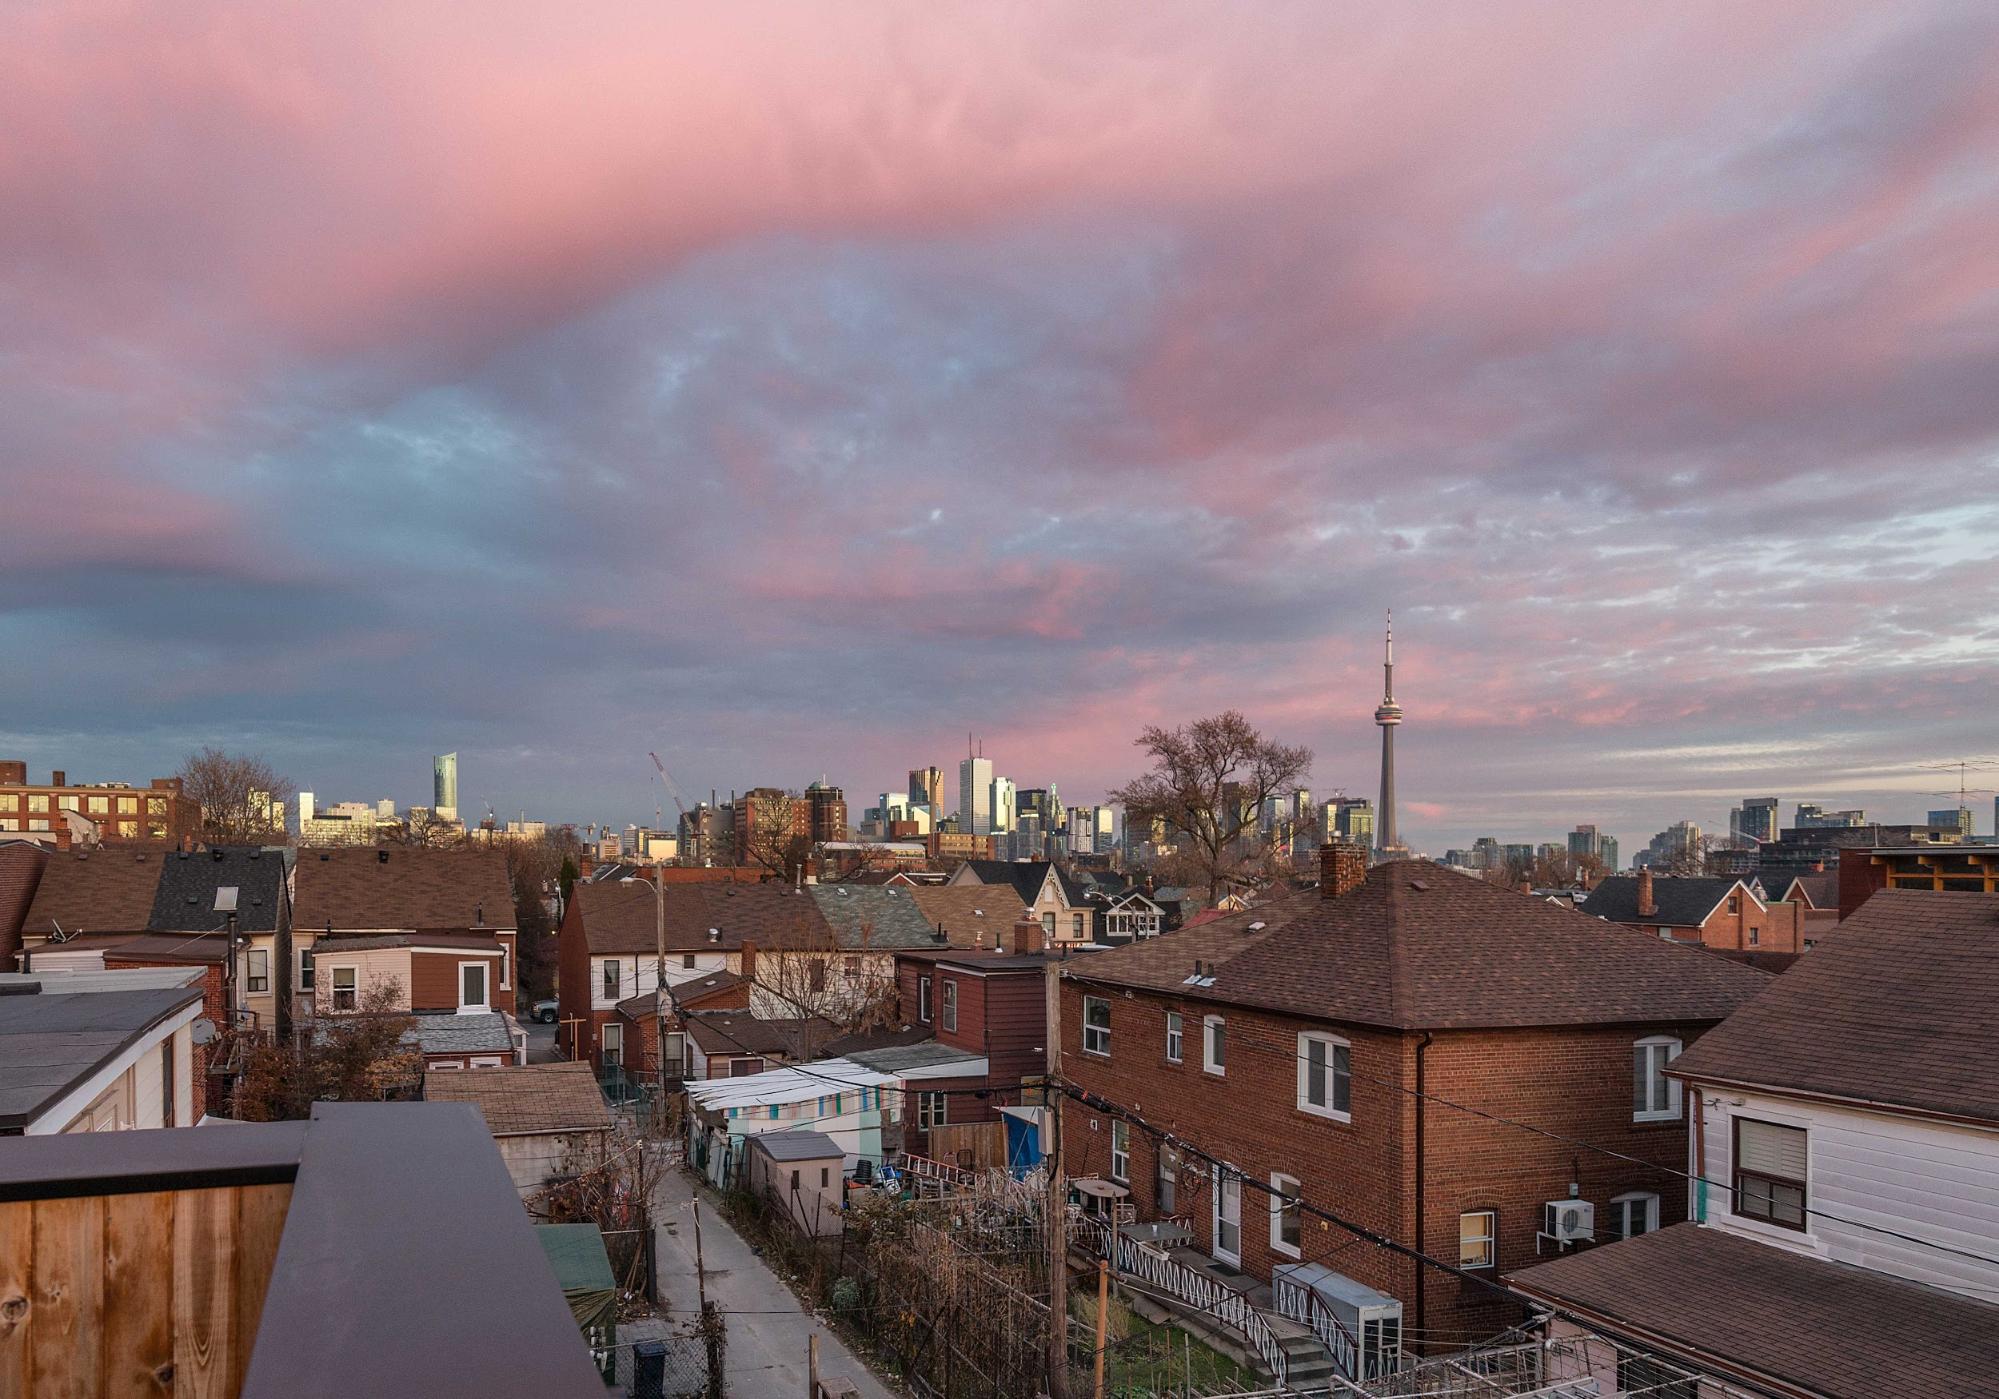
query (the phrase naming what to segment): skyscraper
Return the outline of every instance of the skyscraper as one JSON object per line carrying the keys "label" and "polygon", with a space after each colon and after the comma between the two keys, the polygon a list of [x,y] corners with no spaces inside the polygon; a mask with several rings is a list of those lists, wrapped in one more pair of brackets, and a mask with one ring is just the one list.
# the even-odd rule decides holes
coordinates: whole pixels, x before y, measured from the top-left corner
{"label": "skyscraper", "polygon": [[991,761],[973,752],[960,762],[958,818],[960,831],[970,834],[989,834],[992,830],[992,794],[993,766]]}
{"label": "skyscraper", "polygon": [[441,820],[456,820],[458,805],[458,755],[454,752],[434,757],[433,774],[433,810]]}
{"label": "skyscraper", "polygon": [[1778,799],[1774,797],[1745,799],[1741,806],[1730,812],[1730,833],[1732,838],[1753,840],[1759,843],[1774,842],[1778,837]]}
{"label": "skyscraper", "polygon": [[911,804],[931,807],[933,818],[940,817],[945,813],[941,810],[943,773],[941,769],[933,765],[909,770],[907,791]]}
{"label": "skyscraper", "polygon": [[1377,856],[1387,858],[1406,853],[1398,838],[1395,804],[1393,734],[1402,721],[1403,713],[1393,696],[1393,676],[1392,611],[1388,616],[1385,640],[1384,699],[1375,712],[1375,721],[1382,731],[1382,748],[1379,803],[1376,816]]}
{"label": "skyscraper", "polygon": [[1014,830],[1016,818],[1016,788],[1012,780],[1002,776],[992,779],[990,808],[992,831],[999,833]]}

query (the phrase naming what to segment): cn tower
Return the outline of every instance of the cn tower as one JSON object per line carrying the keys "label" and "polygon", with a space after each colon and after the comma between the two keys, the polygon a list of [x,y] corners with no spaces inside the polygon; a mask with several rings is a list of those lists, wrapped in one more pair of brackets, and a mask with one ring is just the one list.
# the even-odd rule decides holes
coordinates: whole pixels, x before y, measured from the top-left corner
{"label": "cn tower", "polygon": [[1384,671],[1384,699],[1375,712],[1375,720],[1382,732],[1382,743],[1379,805],[1376,822],[1376,853],[1380,859],[1403,853],[1396,827],[1394,769],[1394,734],[1402,719],[1402,710],[1393,696],[1392,608],[1387,617]]}

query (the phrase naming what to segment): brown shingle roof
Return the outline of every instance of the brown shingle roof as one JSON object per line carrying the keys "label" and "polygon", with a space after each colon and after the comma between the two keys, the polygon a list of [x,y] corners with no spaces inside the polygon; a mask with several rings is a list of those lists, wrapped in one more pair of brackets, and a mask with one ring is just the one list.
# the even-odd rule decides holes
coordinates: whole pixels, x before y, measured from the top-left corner
{"label": "brown shingle roof", "polygon": [[1680,1344],[1687,1355],[1718,1357],[1812,1393],[1849,1399],[1916,1399],[1990,1393],[1999,1367],[1999,1307],[1929,1287],[1765,1244],[1710,1227],[1686,1223],[1528,1268],[1507,1280],[1530,1295],[1638,1329]]}
{"label": "brown shingle roof", "polygon": [[59,926],[63,932],[142,932],[148,929],[165,852],[159,849],[135,851],[108,848],[84,852],[54,852],[48,858],[22,930],[27,936],[47,936]]}
{"label": "brown shingle roof", "polygon": [[988,948],[1004,944],[1026,906],[1011,884],[915,886],[909,893],[931,930],[942,924],[950,947],[967,949],[982,945]]}
{"label": "brown shingle roof", "polygon": [[[763,949],[787,947],[834,947],[834,933],[812,897],[780,883],[748,884],[704,883],[665,886],[667,951],[738,951],[746,940]],[[592,955],[645,954],[656,952],[656,918],[653,885],[637,880],[602,884],[577,884],[572,893],[589,950]],[[711,927],[720,935],[711,942]]]}
{"label": "brown shingle roof", "polygon": [[[1721,1019],[1769,983],[1767,974],[1634,929],[1582,915],[1419,859],[1375,865],[1359,888],[1331,900],[1305,890],[1208,924],[1093,955],[1072,971],[1078,977],[1352,1023],[1417,1029]],[[1185,985],[1198,959],[1213,986]]]}
{"label": "brown shingle roof", "polygon": [[1675,1061],[1675,1072],[1999,1122],[1999,1079],[1991,1069],[1992,1047],[1999,1042],[1999,894],[1880,889],[1777,981]]}
{"label": "brown shingle roof", "polygon": [[503,857],[498,850],[433,850],[411,847],[377,848],[301,849],[295,871],[294,928],[307,931],[375,931],[401,929],[465,929],[477,926],[510,930],[515,926],[514,906]]}
{"label": "brown shingle roof", "polygon": [[687,1032],[705,1054],[724,1058],[748,1054],[780,1056],[795,1060],[807,1060],[815,1056],[823,1045],[836,1035],[838,1027],[819,1017],[758,1019],[745,1010],[690,1012],[682,1018]]}
{"label": "brown shingle roof", "polygon": [[424,1080],[425,1099],[471,1103],[481,1111],[493,1135],[525,1134],[608,1129],[613,1122],[589,1063],[579,1062],[426,1073]]}

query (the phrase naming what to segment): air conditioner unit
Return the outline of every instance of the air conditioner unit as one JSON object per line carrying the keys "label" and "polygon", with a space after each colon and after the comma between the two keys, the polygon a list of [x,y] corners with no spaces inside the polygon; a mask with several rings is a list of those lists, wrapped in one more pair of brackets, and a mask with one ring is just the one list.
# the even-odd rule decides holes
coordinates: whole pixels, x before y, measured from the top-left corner
{"label": "air conditioner unit", "polygon": [[1593,1238],[1594,1224],[1594,1207],[1592,1202],[1578,1199],[1562,1199],[1544,1204],[1543,1234],[1556,1242],[1564,1244],[1589,1241]]}

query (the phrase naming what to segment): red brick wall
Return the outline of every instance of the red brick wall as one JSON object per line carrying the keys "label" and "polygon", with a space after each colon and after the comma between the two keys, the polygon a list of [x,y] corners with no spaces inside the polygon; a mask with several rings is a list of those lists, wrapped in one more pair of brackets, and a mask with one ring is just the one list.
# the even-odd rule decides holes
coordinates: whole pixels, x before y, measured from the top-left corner
{"label": "red brick wall", "polygon": [[[197,1043],[192,1046],[192,1080],[196,1102],[208,1112],[225,1116],[230,1109],[220,1082],[211,1084],[207,1076],[208,1047]],[[206,965],[200,983],[203,995],[202,1016],[219,1028],[230,1023],[223,982],[223,968],[219,965]],[[162,964],[155,961],[128,961],[106,955],[104,962],[106,970],[129,969],[156,969]]]}
{"label": "red brick wall", "polygon": [[[1736,913],[1730,913],[1725,899],[1699,930],[1700,942],[1709,948],[1744,951],[1794,953],[1803,951],[1798,904],[1772,902],[1759,909],[1747,892],[1734,894],[1738,907]],[[1748,939],[1748,931],[1752,926],[1758,930],[1758,940],[1752,945]]]}
{"label": "red brick wall", "polygon": [[46,851],[33,843],[15,841],[0,845],[0,971],[13,971],[20,946],[20,933],[48,857]]}
{"label": "red brick wall", "polygon": [[[1110,991],[1112,1043],[1109,1061],[1081,1053],[1082,987],[1064,984],[1061,1059],[1064,1075],[1227,1160],[1246,1176],[1241,1209],[1244,1268],[1261,1279],[1287,1257],[1270,1247],[1269,1195],[1249,1185],[1279,1171],[1300,1179],[1305,1199],[1396,1240],[1415,1242],[1416,1034],[1319,1024],[1268,1013]],[[1661,1222],[1684,1217],[1685,1184],[1651,1167],[1630,1165],[1441,1105],[1439,1098],[1496,1113],[1683,1171],[1687,1158],[1685,1122],[1632,1123],[1632,1043],[1657,1029],[1692,1043],[1697,1027],[1630,1027],[1440,1032],[1426,1053],[1424,1252],[1451,1263],[1458,1259],[1458,1214],[1475,1208],[1498,1210],[1498,1275],[1532,1264],[1543,1203],[1565,1197],[1573,1175],[1607,1227],[1611,1197],[1644,1188],[1661,1195]],[[1302,1225],[1302,1255],[1403,1299],[1406,1326],[1416,1328],[1416,1264],[1307,1216]],[[1353,1122],[1340,1123],[1301,1112],[1296,1105],[1297,1033],[1303,1029],[1329,1030],[1351,1041]],[[1439,1270],[1425,1269],[1423,1329],[1489,1333],[1520,1319],[1517,1305]],[[1109,1174],[1110,1116],[1071,1101],[1064,1112],[1064,1166],[1073,1176]],[[1133,1127],[1129,1185],[1142,1220],[1156,1211],[1156,1149],[1152,1138]],[[1212,1189],[1193,1166],[1182,1171],[1176,1210],[1190,1218],[1199,1248],[1211,1246]],[[1202,1071],[1202,1016],[1221,1013],[1227,1023],[1227,1075],[1219,1078]],[[1166,1010],[1182,1010],[1185,1044],[1181,1065],[1164,1060]]]}
{"label": "red brick wall", "polygon": [[1887,870],[1885,865],[1877,862],[1870,849],[1849,848],[1839,851],[1838,878],[1838,913],[1841,920],[1852,916],[1874,891],[1887,886]]}
{"label": "red brick wall", "polygon": [[436,1011],[457,1010],[459,1003],[459,968],[462,961],[485,960],[489,965],[487,991],[493,1008],[511,1010],[510,996],[498,990],[498,954],[483,954],[473,951],[454,953],[428,953],[413,951],[409,955],[410,966],[409,979],[411,1010],[416,1011]]}

